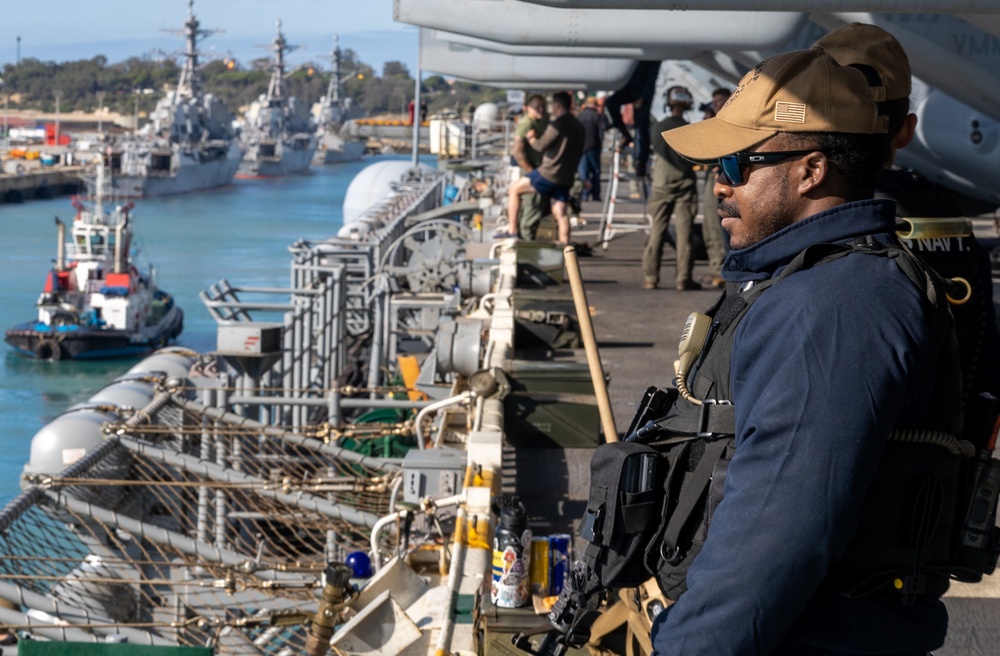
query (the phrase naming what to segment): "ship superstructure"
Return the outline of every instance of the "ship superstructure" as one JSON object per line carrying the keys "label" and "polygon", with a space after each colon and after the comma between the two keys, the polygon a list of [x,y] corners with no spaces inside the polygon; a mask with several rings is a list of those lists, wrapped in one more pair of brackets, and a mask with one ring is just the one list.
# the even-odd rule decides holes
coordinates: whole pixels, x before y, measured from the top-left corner
{"label": "ship superstructure", "polygon": [[232,125],[233,116],[221,100],[204,91],[200,71],[198,41],[212,34],[213,30],[202,29],[193,11],[193,0],[188,1],[189,12],[183,31],[170,31],[184,35],[186,43],[183,66],[176,88],[159,100],[151,115],[150,124],[117,142],[115,160],[117,167],[115,174],[118,194],[129,197],[149,197],[183,193],[228,185],[232,182],[242,156]]}
{"label": "ship superstructure", "polygon": [[323,98],[312,106],[312,115],[317,127],[318,148],[316,155],[316,162],[326,164],[351,161],[361,158],[365,151],[365,142],[340,135],[340,131],[345,121],[353,117],[354,109],[351,99],[345,96],[343,90],[343,82],[359,74],[356,72],[344,73],[342,69],[342,54],[339,44],[339,39],[335,37],[334,48],[331,53],[332,72],[327,91]]}
{"label": "ship superstructure", "polygon": [[238,177],[274,177],[306,171],[310,166],[317,147],[317,141],[312,120],[304,104],[285,92],[285,54],[299,48],[287,43],[281,29],[280,19],[277,23],[277,33],[272,45],[274,56],[271,76],[267,93],[251,104],[246,112],[240,138],[245,152],[244,158],[237,173]]}

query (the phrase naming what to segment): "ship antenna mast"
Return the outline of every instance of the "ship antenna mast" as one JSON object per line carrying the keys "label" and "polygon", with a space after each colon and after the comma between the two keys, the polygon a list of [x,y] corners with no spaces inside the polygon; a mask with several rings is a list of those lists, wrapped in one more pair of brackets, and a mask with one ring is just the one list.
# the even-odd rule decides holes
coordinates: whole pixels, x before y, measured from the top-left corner
{"label": "ship antenna mast", "polygon": [[331,53],[332,59],[333,69],[327,95],[331,106],[339,102],[340,98],[341,84],[341,51],[339,47],[339,35],[334,34],[334,48]]}
{"label": "ship antenna mast", "polygon": [[102,217],[104,212],[103,207],[103,202],[105,194],[105,186],[107,183],[105,177],[106,169],[103,155],[96,160],[96,174],[94,200],[94,207],[93,211],[96,217]]}
{"label": "ship antenna mast", "polygon": [[274,52],[274,63],[268,91],[267,98],[269,105],[273,105],[277,101],[284,99],[283,81],[285,76],[285,64],[284,55],[300,48],[300,46],[288,44],[283,35],[281,29],[281,21],[279,18],[276,23],[277,27],[277,34],[271,46]]}
{"label": "ship antenna mast", "polygon": [[200,54],[197,48],[198,39],[206,38],[223,30],[200,29],[200,24],[194,14],[193,9],[194,0],[188,0],[188,17],[184,24],[184,30],[167,29],[162,31],[184,36],[186,41],[186,48],[184,54],[185,59],[177,88],[177,97],[200,97],[203,91],[198,58]]}

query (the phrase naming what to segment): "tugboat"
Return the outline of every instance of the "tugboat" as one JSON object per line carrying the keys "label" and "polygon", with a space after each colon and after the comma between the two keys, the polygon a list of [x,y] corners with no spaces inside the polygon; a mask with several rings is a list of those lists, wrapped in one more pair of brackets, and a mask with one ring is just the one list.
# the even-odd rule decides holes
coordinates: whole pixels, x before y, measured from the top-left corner
{"label": "tugboat", "polygon": [[269,86],[267,93],[251,104],[246,113],[241,139],[245,153],[236,175],[240,178],[276,177],[308,171],[317,148],[317,142],[311,118],[304,104],[298,102],[296,98],[285,95],[284,86],[285,69],[284,54],[299,48],[287,43],[281,31],[281,20],[277,24],[277,35],[273,42],[273,49],[275,54]]}
{"label": "tugboat", "polygon": [[155,287],[153,266],[144,274],[132,263],[132,202],[116,206],[113,211],[104,211],[111,183],[103,158],[97,165],[89,201],[73,198],[76,216],[71,229],[71,239],[66,241],[66,225],[56,217],[58,240],[55,267],[47,274],[44,287],[37,303],[38,317],[36,321],[20,324],[6,331],[5,340],[20,354],[43,360],[115,358],[141,355],[162,347],[182,333],[183,313],[171,296]]}

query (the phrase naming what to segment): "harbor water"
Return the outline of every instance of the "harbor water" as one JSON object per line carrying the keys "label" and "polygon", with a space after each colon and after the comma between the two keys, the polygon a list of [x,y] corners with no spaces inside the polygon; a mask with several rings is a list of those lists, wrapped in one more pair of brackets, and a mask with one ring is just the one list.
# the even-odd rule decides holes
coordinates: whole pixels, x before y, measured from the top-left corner
{"label": "harbor water", "polygon": [[[346,189],[355,175],[374,160],[368,159],[356,162],[312,167],[310,174],[262,180],[238,180],[227,188],[169,197],[138,200],[133,211],[135,233],[140,251],[140,271],[154,264],[159,287],[172,294],[185,313],[185,328],[177,343],[200,352],[215,350],[216,326],[197,294],[224,277],[235,286],[289,287],[289,245],[299,238],[318,240],[333,236],[342,224],[342,206]],[[5,504],[19,492],[19,475],[29,456],[31,438],[43,425],[74,404],[84,402],[105,385],[126,372],[138,359],[93,362],[37,361],[16,355],[5,343],[0,354],[0,504]],[[69,224],[75,212],[68,197],[15,205],[0,205],[0,224],[4,233],[5,252],[0,259],[0,328],[36,318],[35,304],[56,254],[55,216]]]}

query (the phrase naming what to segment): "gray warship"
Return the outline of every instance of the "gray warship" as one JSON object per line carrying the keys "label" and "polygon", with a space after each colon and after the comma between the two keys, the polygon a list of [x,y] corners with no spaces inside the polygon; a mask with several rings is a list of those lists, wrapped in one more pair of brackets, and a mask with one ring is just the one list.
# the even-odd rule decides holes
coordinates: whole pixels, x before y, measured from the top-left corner
{"label": "gray warship", "polygon": [[312,120],[304,104],[299,103],[295,97],[286,95],[284,87],[285,67],[284,54],[299,48],[287,43],[281,30],[280,19],[277,23],[277,34],[272,44],[274,59],[268,91],[247,108],[240,137],[245,153],[244,158],[238,169],[237,178],[275,177],[306,171],[310,166],[317,147],[317,141]]}
{"label": "gray warship", "polygon": [[350,98],[344,97],[342,83],[357,75],[357,71],[344,74],[341,67],[342,55],[337,38],[335,37],[334,49],[331,53],[332,70],[327,92],[323,98],[312,106],[312,114],[317,127],[318,147],[315,158],[316,163],[329,164],[359,160],[365,152],[365,144],[363,140],[349,138],[339,133],[345,121],[355,117],[356,112]]}
{"label": "gray warship", "polygon": [[242,155],[232,127],[232,114],[220,100],[204,92],[199,71],[197,43],[199,38],[210,35],[213,31],[201,29],[193,11],[193,0],[189,0],[189,14],[182,33],[186,39],[185,61],[176,89],[167,93],[155,106],[149,125],[115,143],[113,158],[116,193],[126,197],[149,197],[183,193],[228,185],[232,182]]}

